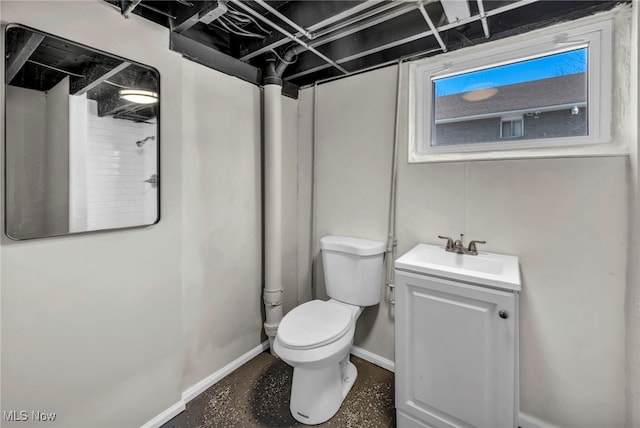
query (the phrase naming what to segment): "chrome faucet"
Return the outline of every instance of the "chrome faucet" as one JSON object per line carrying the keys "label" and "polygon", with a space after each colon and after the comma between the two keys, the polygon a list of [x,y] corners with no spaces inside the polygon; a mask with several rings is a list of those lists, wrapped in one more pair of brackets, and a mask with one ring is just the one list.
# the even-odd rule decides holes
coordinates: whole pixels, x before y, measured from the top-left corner
{"label": "chrome faucet", "polygon": [[452,238],[444,236],[440,236],[439,234],[438,238],[443,239],[447,239],[447,243],[445,247],[445,250],[449,252],[455,252],[454,246],[454,242]]}
{"label": "chrome faucet", "polygon": [[453,252],[460,254],[465,254],[466,250],[463,243],[463,238],[464,234],[460,234],[460,239],[456,240],[454,244]]}
{"label": "chrome faucet", "polygon": [[463,241],[464,234],[460,234],[460,239],[454,241],[452,238],[445,236],[437,236],[441,239],[446,239],[447,243],[444,249],[449,252],[453,252],[459,254],[478,255],[476,244],[485,244],[487,241],[473,240],[469,243],[468,248],[465,248]]}

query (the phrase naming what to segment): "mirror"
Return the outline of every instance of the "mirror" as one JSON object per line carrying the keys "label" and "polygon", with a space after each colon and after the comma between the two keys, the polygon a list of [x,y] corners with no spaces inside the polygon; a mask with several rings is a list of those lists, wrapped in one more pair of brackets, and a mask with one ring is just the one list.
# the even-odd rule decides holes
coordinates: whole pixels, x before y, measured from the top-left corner
{"label": "mirror", "polygon": [[9,24],[5,31],[5,230],[9,238],[18,240],[155,224],[159,219],[159,72],[153,68],[16,24]]}

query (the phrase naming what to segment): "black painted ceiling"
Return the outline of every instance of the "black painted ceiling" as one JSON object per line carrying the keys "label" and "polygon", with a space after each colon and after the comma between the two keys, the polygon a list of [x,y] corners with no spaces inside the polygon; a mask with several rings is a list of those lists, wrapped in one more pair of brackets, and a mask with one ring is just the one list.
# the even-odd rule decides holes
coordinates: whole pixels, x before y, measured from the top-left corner
{"label": "black painted ceiling", "polygon": [[[443,52],[442,46],[452,50],[527,31],[565,20],[574,19],[610,8],[625,1],[528,0],[506,1],[502,0],[340,1],[302,1],[290,0],[268,1],[267,5],[308,31],[308,37],[264,7],[260,1],[231,0],[209,1],[179,0],[173,1],[133,0],[105,0],[123,15],[133,13],[171,29],[171,48],[190,58],[209,66],[260,85],[265,64],[276,56],[284,57],[287,49],[303,41],[340,66],[331,65],[319,55],[307,49],[293,57],[282,76],[290,83],[299,87],[309,85],[319,80],[384,64],[413,54],[436,55]],[[293,41],[249,12],[253,12],[272,21],[291,34],[298,36],[298,42]],[[425,18],[419,9],[419,4],[423,6],[442,41],[441,45],[429,28]],[[467,8],[469,16],[458,20],[450,11],[450,6]],[[487,22],[482,22],[482,8]],[[331,19],[342,14],[343,19]],[[326,19],[335,21],[325,25]]]}
{"label": "black painted ceiling", "polygon": [[[216,0],[206,1],[184,0],[165,1],[145,0],[104,0],[114,7],[114,13],[121,13],[124,19],[134,13],[170,29],[169,47],[190,59],[256,84],[264,84],[265,66],[272,62],[285,64],[283,93],[295,97],[299,88],[327,78],[344,75],[387,64],[412,55],[430,56],[528,31],[562,21],[574,19],[612,8],[617,4],[631,1],[521,0],[429,0],[407,1],[371,0],[362,1],[240,0]],[[65,77],[50,67],[46,69],[36,63],[42,62],[79,75],[90,76],[97,73],[96,64],[109,68],[109,58],[89,49],[67,46],[65,55],[60,53],[65,42],[48,36],[13,79],[13,84],[41,90]],[[119,82],[108,81],[112,85],[99,85],[89,95],[94,98],[117,97],[96,91],[115,92]],[[7,37],[7,61],[11,61],[12,45],[19,54],[22,48],[16,40],[24,36],[17,30],[13,37]],[[127,79],[127,73],[140,73],[133,64],[112,79]]]}
{"label": "black painted ceiling", "polygon": [[157,92],[159,85],[156,71],[151,69],[73,42],[17,25],[11,25],[6,29],[5,50],[5,83],[9,85],[29,89],[45,93],[69,77],[69,94],[86,93],[87,98],[97,101],[98,115],[143,122],[154,119],[157,114],[157,105],[142,105],[128,102],[120,97],[119,90],[123,88],[145,88]]}

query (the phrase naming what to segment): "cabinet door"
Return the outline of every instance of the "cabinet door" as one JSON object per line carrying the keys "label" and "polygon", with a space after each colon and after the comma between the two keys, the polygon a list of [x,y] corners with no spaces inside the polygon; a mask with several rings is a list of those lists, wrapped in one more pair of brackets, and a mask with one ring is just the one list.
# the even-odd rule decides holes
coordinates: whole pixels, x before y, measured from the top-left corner
{"label": "cabinet door", "polygon": [[431,277],[396,271],[396,406],[399,411],[425,422],[426,426],[445,427],[469,427],[514,428],[516,413],[516,356],[517,298],[516,294]]}

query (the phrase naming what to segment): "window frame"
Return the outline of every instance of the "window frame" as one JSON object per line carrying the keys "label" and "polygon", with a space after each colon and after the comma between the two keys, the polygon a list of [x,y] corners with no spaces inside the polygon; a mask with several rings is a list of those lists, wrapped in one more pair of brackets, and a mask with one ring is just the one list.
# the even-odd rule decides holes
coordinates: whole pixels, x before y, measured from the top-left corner
{"label": "window frame", "polygon": [[[504,116],[500,118],[500,143],[503,140],[508,140],[512,139],[521,138],[524,134],[524,115],[517,115],[515,116]],[[507,122],[510,123],[511,130],[513,130],[513,122],[520,122],[520,129],[521,135],[514,135],[504,136],[503,131],[503,124]]]}
{"label": "window frame", "polygon": [[[612,41],[613,23],[611,17],[583,25],[575,24],[571,27],[558,26],[497,41],[441,55],[437,59],[431,58],[411,64],[411,78],[410,101],[414,113],[409,125],[409,162],[426,162],[464,159],[511,158],[553,156],[549,149],[568,148],[572,149],[611,142],[612,58]],[[494,142],[431,146],[430,144],[434,129],[434,97],[432,79],[452,76],[552,54],[574,50],[582,47],[588,47],[587,64],[587,77],[588,135],[542,139],[500,139]]]}

